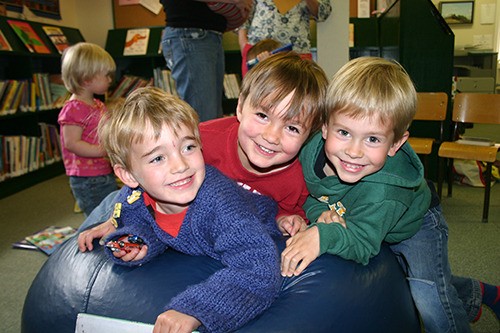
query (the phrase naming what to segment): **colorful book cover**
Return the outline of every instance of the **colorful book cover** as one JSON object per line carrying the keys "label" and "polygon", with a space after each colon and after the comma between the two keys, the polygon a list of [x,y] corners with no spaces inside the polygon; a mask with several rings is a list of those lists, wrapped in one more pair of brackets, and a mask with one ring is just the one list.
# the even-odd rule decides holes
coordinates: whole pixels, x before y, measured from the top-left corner
{"label": "colorful book cover", "polygon": [[139,29],[129,29],[127,32],[126,39],[124,47],[124,55],[145,55],[147,52],[149,37],[150,30],[147,28],[141,28]]}
{"label": "colorful book cover", "polygon": [[57,247],[59,245],[76,234],[76,229],[72,227],[68,226],[60,228],[54,226],[50,226],[41,231],[27,237],[26,236],[26,240],[30,243],[34,245],[46,254],[49,255],[53,253]]}
{"label": "colorful book cover", "polygon": [[48,48],[43,42],[28,22],[12,20],[6,20],[9,24],[31,53],[38,53],[49,54],[52,52]]}
{"label": "colorful book cover", "polygon": [[42,28],[60,54],[62,54],[64,50],[70,46],[68,41],[62,30],[58,27],[50,26],[43,26]]}
{"label": "colorful book cover", "polygon": [[13,50],[7,39],[5,37],[2,31],[0,29],[0,51],[11,51]]}

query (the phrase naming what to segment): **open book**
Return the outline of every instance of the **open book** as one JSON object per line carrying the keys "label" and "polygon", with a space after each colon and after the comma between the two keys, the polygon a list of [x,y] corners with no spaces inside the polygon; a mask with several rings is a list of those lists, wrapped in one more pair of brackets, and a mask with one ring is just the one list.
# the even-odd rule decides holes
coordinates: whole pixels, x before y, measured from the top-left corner
{"label": "open book", "polygon": [[26,237],[26,240],[30,243],[34,245],[43,252],[48,255],[52,254],[58,246],[68,239],[76,234],[76,229],[70,226],[62,227],[50,226],[32,235]]}

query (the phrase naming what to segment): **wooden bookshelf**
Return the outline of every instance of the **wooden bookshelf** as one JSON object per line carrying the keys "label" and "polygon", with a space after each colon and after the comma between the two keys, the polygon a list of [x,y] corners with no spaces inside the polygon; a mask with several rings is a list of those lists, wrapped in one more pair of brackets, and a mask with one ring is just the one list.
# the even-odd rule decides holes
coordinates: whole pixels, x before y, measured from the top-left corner
{"label": "wooden bookshelf", "polygon": [[[0,50],[0,80],[4,81],[11,80],[22,82],[33,82],[33,74],[42,73],[49,75],[60,75],[60,63],[61,55],[44,31],[42,26],[50,26],[59,28],[63,32],[69,46],[85,40],[78,29],[50,24],[23,20],[0,16],[0,29],[13,50]],[[1,114],[0,119],[0,141],[2,158],[0,166],[5,166],[5,147],[3,143],[6,137],[25,137],[42,139],[42,130],[39,123],[49,124],[58,128],[57,117],[60,109],[53,104],[44,107],[40,102],[39,94],[31,111],[21,110],[20,106],[14,109],[15,103],[9,114]],[[64,167],[60,157],[50,160],[47,152],[39,153],[36,149],[32,155],[41,159],[39,164],[30,171],[26,169],[22,172],[13,172],[9,169],[7,175],[2,168],[0,175],[0,199],[32,186],[38,183],[64,173]],[[29,25],[39,38],[42,43],[49,49],[50,53],[41,53],[31,52],[9,24],[7,20],[13,20]],[[58,144],[55,136],[52,140]]]}

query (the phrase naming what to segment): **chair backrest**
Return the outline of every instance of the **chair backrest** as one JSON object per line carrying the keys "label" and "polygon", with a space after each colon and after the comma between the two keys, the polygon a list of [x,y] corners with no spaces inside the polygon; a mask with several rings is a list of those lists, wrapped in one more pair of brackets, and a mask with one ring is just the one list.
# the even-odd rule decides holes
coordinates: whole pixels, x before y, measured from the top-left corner
{"label": "chair backrest", "polygon": [[448,95],[443,92],[418,92],[417,95],[418,99],[417,110],[414,120],[444,121],[446,117],[448,102]]}
{"label": "chair backrest", "polygon": [[452,121],[456,122],[467,123],[492,124],[500,124],[500,94],[463,93],[459,93],[455,95],[452,117]]}
{"label": "chair backrest", "polygon": [[443,92],[418,92],[417,95],[418,100],[417,105],[417,110],[413,120],[420,121],[440,121],[439,135],[438,142],[441,142],[443,139],[444,127],[444,123],[446,118],[448,105],[448,95]]}

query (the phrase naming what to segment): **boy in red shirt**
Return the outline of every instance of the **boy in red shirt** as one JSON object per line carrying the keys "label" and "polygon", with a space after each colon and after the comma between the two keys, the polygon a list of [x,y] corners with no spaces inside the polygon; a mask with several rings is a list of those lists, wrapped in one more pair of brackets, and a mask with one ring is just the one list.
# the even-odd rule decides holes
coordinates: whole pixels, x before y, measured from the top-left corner
{"label": "boy in red shirt", "polygon": [[[302,207],[308,194],[298,156],[301,147],[311,134],[320,128],[323,120],[325,95],[328,84],[328,80],[323,70],[313,61],[302,59],[295,51],[276,54],[257,64],[244,79],[238,103],[236,116],[212,120],[200,124],[200,132],[205,162],[213,166],[248,190],[269,196],[278,203],[277,225],[283,234],[292,235],[305,228],[307,223]],[[115,230],[112,224],[108,222],[80,233],[78,243],[81,251],[92,250],[92,240],[106,235]],[[96,213],[79,228],[82,230],[96,223],[96,218],[109,217],[112,207],[105,200],[100,208],[108,211],[103,214]]]}

